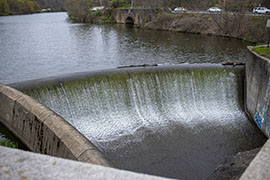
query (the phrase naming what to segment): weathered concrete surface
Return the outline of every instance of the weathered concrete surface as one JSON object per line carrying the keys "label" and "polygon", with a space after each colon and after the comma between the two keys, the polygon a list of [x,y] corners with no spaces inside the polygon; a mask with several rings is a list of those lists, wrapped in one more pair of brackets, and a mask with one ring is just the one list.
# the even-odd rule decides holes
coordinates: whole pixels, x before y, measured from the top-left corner
{"label": "weathered concrete surface", "polygon": [[28,96],[10,87],[0,84],[0,121],[20,139],[31,151],[65,158],[87,162],[107,166],[112,166],[92,143],[81,134],[77,130],[61,117],[55,113]]}
{"label": "weathered concrete surface", "polygon": [[[246,107],[247,112],[269,139],[270,135],[269,127],[270,123],[270,64],[270,60],[266,58],[261,56],[253,51],[252,50],[253,47],[248,47],[248,57],[246,63]],[[270,140],[268,140],[246,170],[240,179],[242,180],[255,179],[270,179]]]}
{"label": "weathered concrete surface", "polygon": [[105,180],[122,180],[126,179],[139,180],[165,180],[168,178],[163,178],[121,170],[111,168],[102,166],[79,162],[43,155],[33,153],[4,147],[0,146],[0,179],[52,179],[82,179]]}
{"label": "weathered concrete surface", "polygon": [[241,177],[240,180],[257,180],[270,179],[270,140],[268,140],[259,152],[255,158],[251,163],[244,173]]}
{"label": "weathered concrete surface", "polygon": [[246,81],[247,85],[246,92],[246,104],[247,112],[255,121],[260,129],[265,133],[267,137],[270,137],[270,133],[269,129],[270,123],[270,60],[252,51],[252,47],[248,47],[248,57],[246,63]]}
{"label": "weathered concrete surface", "polygon": [[215,172],[209,177],[208,176],[208,180],[238,180],[244,172],[249,165],[252,160],[254,159],[258,152],[259,152],[260,148],[255,148],[257,149],[249,150],[251,151],[240,152],[235,155],[231,156],[228,157],[223,164],[216,168]]}

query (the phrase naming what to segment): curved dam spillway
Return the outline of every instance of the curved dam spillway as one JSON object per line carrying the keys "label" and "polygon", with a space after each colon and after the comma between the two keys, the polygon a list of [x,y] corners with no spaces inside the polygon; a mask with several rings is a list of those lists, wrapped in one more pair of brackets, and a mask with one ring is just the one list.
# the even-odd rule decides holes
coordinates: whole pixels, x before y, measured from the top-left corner
{"label": "curved dam spillway", "polygon": [[186,179],[205,179],[229,156],[241,151],[246,151],[261,146],[265,140],[259,131],[248,119],[244,111],[244,69],[235,67],[227,68],[217,65],[181,65],[173,67],[156,67],[110,70],[103,72],[81,73],[55,78],[44,79],[14,84],[12,86],[19,89],[55,111],[63,117],[89,139],[116,167],[129,170],[168,177]]}

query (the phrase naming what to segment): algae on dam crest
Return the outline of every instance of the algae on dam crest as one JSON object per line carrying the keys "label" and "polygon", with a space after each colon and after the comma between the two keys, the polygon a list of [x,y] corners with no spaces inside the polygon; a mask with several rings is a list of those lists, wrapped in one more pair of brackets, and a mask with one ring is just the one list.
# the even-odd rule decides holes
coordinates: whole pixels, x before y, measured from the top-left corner
{"label": "algae on dam crest", "polygon": [[163,70],[152,70],[146,70],[130,71],[118,73],[110,73],[97,76],[85,77],[78,79],[58,81],[48,86],[40,86],[29,88],[24,88],[24,92],[50,108],[62,116],[74,126],[101,150],[107,158],[119,168],[168,177],[187,179],[205,179],[214,171],[216,167],[224,161],[227,156],[232,155],[238,152],[253,149],[263,144],[264,138],[247,118],[243,109],[243,93],[244,80],[243,69],[231,68],[212,68],[208,69],[204,68],[178,68]]}

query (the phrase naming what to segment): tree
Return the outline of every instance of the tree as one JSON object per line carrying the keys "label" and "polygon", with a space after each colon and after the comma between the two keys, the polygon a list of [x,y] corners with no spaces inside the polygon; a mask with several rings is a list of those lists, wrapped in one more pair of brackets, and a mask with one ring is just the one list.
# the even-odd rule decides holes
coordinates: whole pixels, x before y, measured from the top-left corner
{"label": "tree", "polygon": [[33,0],[33,1],[38,3],[39,4],[41,8],[46,9],[46,8],[50,8],[55,11],[64,10],[65,8],[65,0]]}
{"label": "tree", "polygon": [[7,1],[8,0],[0,0],[0,12],[1,14],[5,14],[9,13],[9,5]]}
{"label": "tree", "polygon": [[0,0],[0,15],[13,14],[26,14],[31,13],[38,12],[40,11],[40,7],[37,3],[30,0]]}
{"label": "tree", "polygon": [[65,6],[69,14],[72,18],[84,23],[87,22],[91,22],[92,18],[92,14],[90,9],[94,6],[93,5],[94,1],[90,0],[66,0]]}

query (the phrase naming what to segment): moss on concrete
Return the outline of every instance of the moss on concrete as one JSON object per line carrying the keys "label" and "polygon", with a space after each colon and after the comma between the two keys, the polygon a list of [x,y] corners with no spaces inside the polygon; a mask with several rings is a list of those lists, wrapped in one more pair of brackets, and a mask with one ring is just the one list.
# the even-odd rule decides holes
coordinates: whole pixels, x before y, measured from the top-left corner
{"label": "moss on concrete", "polygon": [[254,51],[261,55],[265,57],[270,58],[270,47],[262,46],[258,47],[254,47],[253,50]]}

